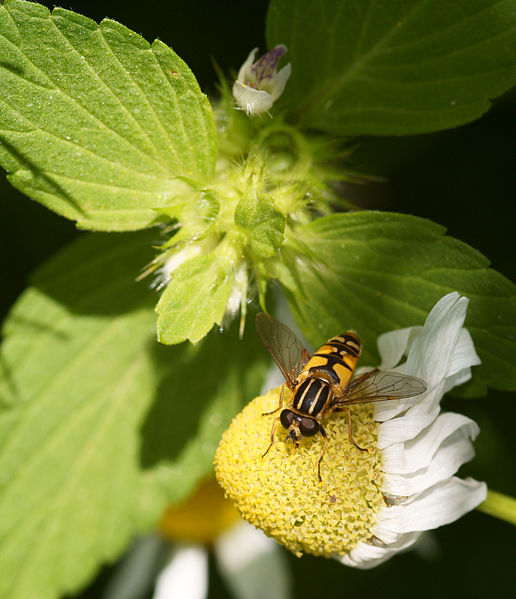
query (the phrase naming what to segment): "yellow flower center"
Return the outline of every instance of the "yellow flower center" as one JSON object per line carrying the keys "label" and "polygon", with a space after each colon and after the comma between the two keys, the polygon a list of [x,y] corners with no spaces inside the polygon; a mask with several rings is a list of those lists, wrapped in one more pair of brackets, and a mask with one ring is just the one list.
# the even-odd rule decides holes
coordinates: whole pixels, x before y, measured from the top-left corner
{"label": "yellow flower center", "polygon": [[224,493],[213,478],[203,482],[195,492],[187,500],[180,504],[167,509],[158,526],[158,531],[169,540],[195,542],[206,544],[213,542],[217,537],[239,519],[239,515],[233,504],[224,497]]}
{"label": "yellow flower center", "polygon": [[378,510],[385,505],[381,489],[382,483],[381,455],[377,447],[377,425],[373,419],[374,407],[370,404],[352,406],[353,438],[357,445],[369,451],[361,451],[349,441],[346,414],[334,412],[323,422],[329,441],[326,454],[321,464],[322,483],[318,481],[317,467],[324,445],[321,435],[302,439],[297,450],[292,441],[285,442],[286,432],[280,424],[276,424],[274,444],[263,457],[270,443],[271,428],[279,413],[262,415],[278,407],[280,387],[263,396],[257,397],[239,413],[223,436],[216,453],[215,462],[217,479],[246,519],[285,546],[297,556],[307,553],[327,557],[348,552],[361,541],[369,541]]}

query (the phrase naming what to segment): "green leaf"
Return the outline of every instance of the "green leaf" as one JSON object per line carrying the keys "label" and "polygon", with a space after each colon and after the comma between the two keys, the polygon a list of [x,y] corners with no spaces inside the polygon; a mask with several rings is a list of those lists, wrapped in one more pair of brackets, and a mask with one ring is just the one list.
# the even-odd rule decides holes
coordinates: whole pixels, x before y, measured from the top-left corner
{"label": "green leaf", "polygon": [[81,228],[101,230],[132,230],[146,227],[162,219],[153,209],[171,205],[187,186],[179,177],[204,183],[213,176],[216,153],[215,129],[210,106],[186,64],[166,45],[157,40],[150,44],[140,36],[114,21],[106,19],[99,24],[71,11],[55,8],[51,14],[43,5],[17,0],[6,0],[0,11],[0,162],[10,173],[9,178],[14,186],[59,214],[76,221]]}
{"label": "green leaf", "polygon": [[195,256],[182,263],[172,274],[169,282],[156,307],[158,315],[157,327],[159,342],[167,344],[175,344],[187,340],[196,343],[210,331],[215,323],[221,326],[229,297],[235,282],[233,261],[224,254],[224,244],[220,248],[208,254]]}
{"label": "green leaf", "polygon": [[489,110],[490,101],[516,83],[516,5],[514,0],[399,0],[395,2],[330,0],[272,0],[268,11],[267,34],[269,47],[282,43],[288,46],[288,56],[292,64],[292,75],[279,104],[293,113],[306,126],[344,135],[355,134],[404,135],[441,130],[470,122]]}
{"label": "green leaf", "polygon": [[245,195],[238,204],[235,211],[235,224],[243,229],[246,235],[249,249],[256,258],[263,259],[274,256],[284,240],[285,217],[275,209],[273,199],[263,194],[259,194],[254,191]]}
{"label": "green leaf", "polygon": [[140,265],[149,259],[150,232],[118,236],[97,234],[82,237],[39,271],[31,286],[18,300],[4,327],[0,383],[0,597],[51,599],[84,585],[104,561],[116,559],[134,534],[151,529],[168,503],[184,498],[200,478],[212,472],[213,453],[222,433],[241,406],[258,392],[268,359],[255,334],[242,343],[235,328],[208,336],[201,344],[166,348],[155,341],[153,304],[156,296],[146,284],[133,282]]}
{"label": "green leaf", "polygon": [[[427,314],[440,297],[452,291],[457,291],[471,299],[465,325],[471,333],[482,364],[474,369],[475,377],[496,389],[516,389],[516,290],[513,284],[488,266],[488,260],[469,246],[445,234],[444,228],[424,219],[405,215],[365,211],[327,216],[297,229],[296,239],[288,239],[282,247],[285,266],[277,272],[301,328],[314,347],[343,330],[356,329],[365,343],[361,364],[378,365],[376,341],[379,334],[394,329],[423,324]],[[300,247],[296,240],[300,238],[305,246]],[[304,258],[299,255],[308,251],[310,256]]]}

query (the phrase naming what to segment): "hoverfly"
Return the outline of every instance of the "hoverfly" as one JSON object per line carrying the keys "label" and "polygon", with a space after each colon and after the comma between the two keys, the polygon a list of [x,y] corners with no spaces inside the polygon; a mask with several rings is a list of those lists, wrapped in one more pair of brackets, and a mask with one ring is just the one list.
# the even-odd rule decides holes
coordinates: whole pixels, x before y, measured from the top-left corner
{"label": "hoverfly", "polygon": [[[292,393],[290,406],[282,410],[279,417],[275,419],[271,431],[271,442],[263,458],[274,444],[275,429],[278,422],[288,431],[285,441],[292,440],[297,448],[300,437],[309,437],[320,433],[324,441],[324,446],[317,465],[319,483],[322,482],[320,469],[328,444],[328,438],[321,422],[333,412],[346,412],[349,439],[358,450],[367,451],[357,445],[353,439],[351,416],[349,406],[356,404],[414,397],[427,390],[426,382],[418,378],[393,372],[374,370],[353,378],[355,367],[361,352],[362,344],[353,330],[334,337],[320,347],[311,357],[297,337],[286,325],[264,313],[259,313],[256,318],[256,328],[265,346],[285,377],[286,385]],[[283,406],[283,387],[278,408],[269,414],[276,412]]]}

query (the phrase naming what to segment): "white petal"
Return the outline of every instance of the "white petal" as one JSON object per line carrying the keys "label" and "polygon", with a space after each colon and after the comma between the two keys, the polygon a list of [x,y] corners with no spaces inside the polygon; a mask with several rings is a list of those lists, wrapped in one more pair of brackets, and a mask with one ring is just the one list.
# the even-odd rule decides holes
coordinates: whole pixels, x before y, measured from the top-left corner
{"label": "white petal", "polygon": [[246,522],[242,522],[218,538],[215,545],[216,556],[220,572],[225,579],[228,585],[239,599],[287,599],[290,595],[291,582],[283,553],[275,542]]}
{"label": "white petal", "polygon": [[273,102],[282,94],[285,88],[287,82],[291,74],[291,63],[286,64],[277,74],[273,89],[271,94]]}
{"label": "white petal", "polygon": [[448,371],[448,376],[454,375],[462,370],[481,363],[481,361],[476,352],[474,346],[473,341],[469,332],[467,329],[461,329],[459,336],[458,341],[452,355],[452,359]]}
{"label": "white petal", "polygon": [[411,476],[397,475],[386,475],[383,482],[383,489],[386,493],[394,495],[403,496],[421,492],[430,487],[447,479],[454,474],[455,474],[460,466],[474,457],[474,450],[472,445],[469,441],[458,446],[458,448],[446,447],[438,451],[432,463],[428,468],[421,472]]}
{"label": "white petal", "polygon": [[[405,412],[410,406],[415,404],[417,400],[410,398],[411,399],[399,400],[394,400],[376,403],[374,407],[374,419],[378,422],[386,422]],[[390,371],[400,372],[399,368]]]}
{"label": "white petal", "polygon": [[387,332],[378,337],[377,344],[381,360],[380,370],[391,370],[398,364],[406,353],[415,336],[422,330],[421,325]]}
{"label": "white petal", "polygon": [[436,451],[428,467],[411,474],[384,474],[382,490],[388,494],[395,496],[407,496],[422,492],[426,489],[430,488],[454,475],[460,467],[474,456],[474,450],[466,427],[458,429],[446,439],[444,444]]}
{"label": "white petal", "polygon": [[470,368],[466,368],[461,370],[455,374],[446,378],[444,387],[443,394],[447,393],[449,391],[455,387],[460,385],[466,382],[471,378],[472,374]]}
{"label": "white petal", "polygon": [[273,100],[272,95],[265,91],[256,89],[249,86],[240,80],[234,81],[233,90],[233,95],[238,105],[241,109],[245,110],[248,115],[257,115],[271,108],[273,104]]}
{"label": "white petal", "polygon": [[442,297],[430,313],[421,332],[414,341],[408,355],[406,373],[423,378],[431,387],[448,375],[453,355],[464,321],[469,300],[455,292]]}
{"label": "white petal", "polygon": [[258,47],[255,47],[249,54],[246,60],[242,65],[238,73],[237,79],[244,82],[249,79],[249,73],[250,69],[254,62],[256,54],[258,50]]}
{"label": "white petal", "polygon": [[174,552],[171,559],[159,575],[154,592],[153,599],[206,599],[208,589],[208,557],[205,549],[200,546],[192,545],[179,548]]}
{"label": "white petal", "polygon": [[421,533],[417,532],[398,535],[398,538],[387,546],[383,547],[361,542],[347,554],[336,558],[343,564],[363,569],[367,569],[375,567],[388,559],[393,555],[409,548],[417,541]]}
{"label": "white petal", "polygon": [[464,369],[448,378],[446,378],[423,394],[414,399],[386,402],[384,404],[395,404],[389,407],[379,403],[375,408],[375,420],[381,422],[378,432],[378,447],[383,450],[393,444],[409,441],[413,439],[436,419],[440,411],[440,402],[444,394],[455,386],[469,380],[471,373],[469,369]]}
{"label": "white petal", "polygon": [[454,477],[433,487],[411,499],[408,503],[392,506],[381,511],[381,525],[396,533],[406,533],[433,529],[452,522],[474,508],[486,499],[487,491],[486,484],[470,479],[464,480]]}
{"label": "white petal", "polygon": [[[427,426],[438,413],[438,405],[441,396],[452,388],[468,380],[471,375],[469,367],[480,362],[476,353],[469,333],[462,328],[468,300],[455,293],[446,295],[439,301],[429,315],[423,328],[413,327],[385,334],[379,338],[378,344],[382,359],[381,369],[390,369],[403,352],[405,346],[409,348],[407,362],[396,368],[397,371],[421,377],[430,387],[423,400],[421,395],[416,402],[409,400],[392,401],[380,403],[375,406],[375,419],[380,422],[384,422],[397,416],[415,404],[419,406],[409,416],[418,419],[417,427]],[[384,431],[383,447],[392,442],[396,442],[395,435],[391,435],[387,427]],[[414,433],[409,427],[399,441],[412,438]],[[444,380],[444,386],[436,388]],[[397,421],[402,427],[406,425]]]}
{"label": "white petal", "polygon": [[[404,414],[386,421],[380,424],[378,432],[378,447],[383,449],[394,443],[404,442],[414,438],[424,429],[432,423],[438,415],[440,410],[440,401],[443,395],[444,381],[417,398],[415,404],[413,400],[405,400],[405,406],[409,401],[413,404],[408,408]],[[375,419],[379,419],[378,411],[375,408]]]}
{"label": "white petal", "polygon": [[103,599],[139,599],[147,596],[152,587],[164,553],[168,550],[168,545],[155,535],[149,535],[136,541],[126,556],[117,567],[103,595]]}
{"label": "white petal", "polygon": [[458,431],[462,431],[460,436],[469,439],[475,439],[479,431],[478,427],[475,422],[463,415],[454,413],[445,413],[440,415],[432,425],[421,433],[414,439],[403,444],[399,443],[386,448],[382,453],[383,470],[388,474],[409,474],[428,467],[431,463],[438,449],[443,443],[450,444],[449,437]]}

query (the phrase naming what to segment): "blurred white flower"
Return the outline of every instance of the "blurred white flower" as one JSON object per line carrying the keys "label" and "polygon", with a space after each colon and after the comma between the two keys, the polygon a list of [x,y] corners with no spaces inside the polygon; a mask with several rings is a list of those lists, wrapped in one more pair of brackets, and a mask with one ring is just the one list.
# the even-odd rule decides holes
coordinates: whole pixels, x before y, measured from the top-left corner
{"label": "blurred white flower", "polygon": [[233,86],[233,94],[237,104],[242,109],[249,115],[254,116],[262,113],[270,109],[275,101],[283,92],[288,79],[291,73],[291,64],[289,63],[277,72],[278,61],[287,51],[287,47],[283,45],[278,45],[259,58],[255,63],[254,61],[258,48],[253,49],[239,71],[237,79]]}
{"label": "blurred white flower", "polygon": [[159,528],[160,534],[150,534],[136,541],[115,572],[102,599],[144,599],[154,587],[153,599],[204,599],[208,597],[209,580],[208,563],[208,547],[213,548],[219,572],[235,599],[288,599],[291,594],[289,573],[279,546],[261,532],[239,518],[236,509],[224,498],[222,490],[213,480],[202,484],[195,494],[182,505],[168,509],[161,522]]}

